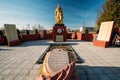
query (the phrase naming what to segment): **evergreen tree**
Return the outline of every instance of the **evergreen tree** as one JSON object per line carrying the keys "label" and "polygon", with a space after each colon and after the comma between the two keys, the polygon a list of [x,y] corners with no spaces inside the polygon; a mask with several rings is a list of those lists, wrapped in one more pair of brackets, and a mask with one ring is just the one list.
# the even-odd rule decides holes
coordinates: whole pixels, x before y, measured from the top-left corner
{"label": "evergreen tree", "polygon": [[101,22],[108,21],[114,21],[115,22],[114,26],[115,24],[115,27],[120,27],[120,0],[106,0],[104,4],[103,3],[103,7],[102,11],[100,11],[98,15],[96,25],[97,23],[96,27],[99,28],[101,23]]}

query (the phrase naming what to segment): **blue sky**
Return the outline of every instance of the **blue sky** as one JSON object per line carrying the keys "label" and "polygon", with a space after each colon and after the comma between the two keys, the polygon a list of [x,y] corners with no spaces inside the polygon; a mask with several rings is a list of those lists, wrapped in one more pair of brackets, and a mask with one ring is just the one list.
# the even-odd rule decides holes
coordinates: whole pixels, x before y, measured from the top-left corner
{"label": "blue sky", "polygon": [[52,25],[53,27],[55,23],[55,15],[54,17],[55,10],[59,2],[63,10],[64,18],[64,24],[68,27],[66,28],[75,29],[79,29],[83,24],[84,21],[85,23],[85,25],[89,27],[94,26],[95,24],[96,19],[97,15],[97,10],[101,9],[102,6],[105,0],[0,0],[0,27],[1,27],[5,24],[16,24],[17,28],[21,29],[25,29],[28,23],[29,25],[30,23],[30,27],[40,24],[40,25],[45,27],[45,29],[52,29]]}

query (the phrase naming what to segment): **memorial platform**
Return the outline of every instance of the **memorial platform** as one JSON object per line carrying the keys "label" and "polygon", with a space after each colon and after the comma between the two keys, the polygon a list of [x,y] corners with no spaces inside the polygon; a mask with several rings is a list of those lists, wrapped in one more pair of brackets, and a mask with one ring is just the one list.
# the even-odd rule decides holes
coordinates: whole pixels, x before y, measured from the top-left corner
{"label": "memorial platform", "polygon": [[[93,43],[91,42],[76,40],[66,40],[68,41],[64,43],[70,43],[75,50],[78,54],[84,61],[84,63],[76,64],[77,71],[81,80],[119,80],[120,78],[120,53],[119,55],[120,48],[114,47],[103,48],[99,47],[93,46]],[[37,41],[26,42],[21,45],[16,47],[0,46],[0,80],[35,80],[36,76],[38,75],[41,64],[35,64],[36,62],[45,50],[49,45],[49,44],[54,42],[47,40],[39,40]]]}

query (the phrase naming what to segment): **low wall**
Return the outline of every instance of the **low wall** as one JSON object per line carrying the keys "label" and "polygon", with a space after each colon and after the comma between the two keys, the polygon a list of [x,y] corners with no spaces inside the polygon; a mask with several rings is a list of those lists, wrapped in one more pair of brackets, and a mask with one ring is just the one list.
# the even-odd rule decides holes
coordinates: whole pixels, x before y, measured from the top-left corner
{"label": "low wall", "polygon": [[40,35],[38,34],[28,34],[24,35],[21,35],[22,38],[20,39],[24,42],[28,41],[39,40],[40,39]]}
{"label": "low wall", "polygon": [[[21,35],[22,38],[20,39],[24,42],[28,41],[39,40],[40,38],[40,34],[27,34],[25,35]],[[48,33],[44,35],[46,37],[43,39],[53,39],[53,34],[52,33]],[[68,33],[67,35],[67,39],[71,39],[71,37],[72,33]]]}
{"label": "low wall", "polygon": [[45,34],[45,39],[53,39],[53,34],[52,33],[49,33]]}
{"label": "low wall", "polygon": [[71,37],[73,33],[67,33],[67,39],[71,39]]}
{"label": "low wall", "polygon": [[81,40],[92,41],[93,39],[96,35],[95,33],[91,33],[87,34],[78,32],[76,33],[77,37],[77,40]]}

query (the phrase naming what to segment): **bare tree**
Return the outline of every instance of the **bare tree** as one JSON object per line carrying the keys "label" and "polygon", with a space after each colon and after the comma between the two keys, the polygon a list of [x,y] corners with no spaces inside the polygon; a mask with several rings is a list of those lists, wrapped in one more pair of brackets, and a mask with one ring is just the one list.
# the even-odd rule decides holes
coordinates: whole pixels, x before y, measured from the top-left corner
{"label": "bare tree", "polygon": [[36,24],[32,26],[32,30],[36,30],[37,29]]}
{"label": "bare tree", "polygon": [[1,27],[0,30],[4,30],[4,27]]}
{"label": "bare tree", "polygon": [[27,24],[27,29],[30,30],[30,24]]}

